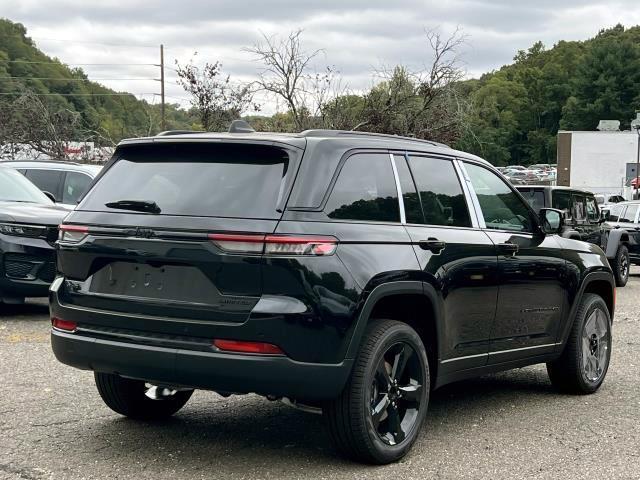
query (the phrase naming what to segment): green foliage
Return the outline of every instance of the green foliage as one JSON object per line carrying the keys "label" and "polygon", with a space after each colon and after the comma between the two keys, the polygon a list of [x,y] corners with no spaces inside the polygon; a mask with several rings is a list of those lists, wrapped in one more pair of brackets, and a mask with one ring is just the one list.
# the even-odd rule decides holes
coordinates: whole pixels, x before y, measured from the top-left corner
{"label": "green foliage", "polygon": [[[27,90],[39,95],[48,94],[39,97],[51,112],[67,111],[78,112],[81,118],[71,140],[92,140],[102,144],[117,142],[122,138],[155,134],[160,130],[160,106],[151,104],[132,95],[114,96],[89,96],[85,94],[109,94],[118,93],[90,80],[80,68],[69,68],[57,59],[48,57],[40,51],[28,36],[24,25],[0,18],[0,99],[0,103],[6,104],[13,101]],[[176,105],[167,104],[166,109],[167,129],[191,128],[195,118],[191,113],[181,109]],[[39,80],[43,78],[55,80]],[[7,77],[20,77],[14,79]]]}
{"label": "green foliage", "polygon": [[556,159],[556,137],[558,129],[583,130],[595,130],[600,119],[620,119],[623,128],[629,128],[629,122],[640,108],[640,26],[627,29],[620,25],[601,31],[595,38],[582,42],[560,42],[548,51],[539,41],[526,51],[518,51],[513,63],[470,83],[469,97],[473,107],[467,119],[465,132],[456,143],[457,147],[480,155],[497,165],[518,164],[554,163]]}

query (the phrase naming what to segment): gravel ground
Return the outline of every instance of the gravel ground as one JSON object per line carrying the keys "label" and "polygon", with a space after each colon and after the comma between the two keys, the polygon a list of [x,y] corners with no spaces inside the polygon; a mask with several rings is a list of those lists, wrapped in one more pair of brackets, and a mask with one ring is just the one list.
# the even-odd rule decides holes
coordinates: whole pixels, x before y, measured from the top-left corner
{"label": "gravel ground", "polygon": [[192,479],[199,478],[252,479],[417,478],[476,479],[521,478],[542,479],[575,478],[640,479],[640,314],[640,270],[635,270],[627,287],[618,290],[612,362],[607,379],[598,393],[590,396],[563,396],[552,390],[543,366],[529,367],[447,386],[433,393],[426,426],[411,453],[400,463],[382,467],[361,466],[338,458],[331,447],[320,416],[309,414],[254,396],[222,397],[209,392],[196,392],[186,407],[165,424],[149,424],[127,420],[106,409],[95,390],[92,374],[58,364],[50,350],[48,312],[45,301],[34,301],[0,315],[0,450],[0,479],[100,479],[115,478]]}

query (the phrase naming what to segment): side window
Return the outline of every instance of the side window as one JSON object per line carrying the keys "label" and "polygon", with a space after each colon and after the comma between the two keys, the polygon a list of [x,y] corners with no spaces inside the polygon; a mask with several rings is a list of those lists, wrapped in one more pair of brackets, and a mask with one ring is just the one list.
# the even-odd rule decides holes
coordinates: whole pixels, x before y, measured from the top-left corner
{"label": "side window", "polygon": [[46,191],[54,195],[56,202],[60,202],[62,199],[60,194],[61,192],[61,185],[63,180],[64,172],[56,170],[47,170],[31,169],[26,171],[26,177],[42,191]]}
{"label": "side window", "polygon": [[573,216],[576,221],[582,223],[586,222],[587,217],[586,213],[585,196],[578,194],[572,194],[573,206]]}
{"label": "side window", "polygon": [[325,207],[325,212],[330,218],[337,219],[364,220],[386,222],[400,222],[398,195],[389,154],[357,154],[348,158],[342,168]]}
{"label": "side window", "polygon": [[408,167],[407,162],[405,157],[401,155],[395,155],[394,158],[402,192],[406,219],[407,223],[424,224],[424,218],[419,196],[411,173]]}
{"label": "side window", "polygon": [[619,222],[620,218],[621,215],[625,207],[624,205],[616,205],[611,208],[610,213],[608,219],[608,221],[613,222]]}
{"label": "side window", "polygon": [[552,193],[552,208],[558,209],[564,211],[566,220],[571,220],[572,218],[571,197],[570,192],[566,191],[558,190],[554,190]]}
{"label": "side window", "polygon": [[525,203],[509,187],[500,177],[488,169],[472,164],[465,164],[466,169],[478,199],[487,228],[492,229],[515,231],[532,231],[531,212]]}
{"label": "side window", "polygon": [[600,217],[596,201],[594,197],[588,196],[586,199],[586,203],[587,217],[590,223],[596,223],[599,221]]}
{"label": "side window", "polygon": [[67,204],[76,204],[81,196],[85,193],[92,180],[90,177],[82,173],[72,172],[67,172],[65,179],[62,196],[62,203]]}
{"label": "side window", "polygon": [[472,227],[465,197],[458,177],[452,162],[448,160],[428,157],[409,156],[409,164],[415,180],[424,214],[424,223],[430,225],[438,225],[464,227]]}
{"label": "side window", "polygon": [[620,217],[619,222],[630,223],[634,223],[638,209],[638,205],[636,204],[629,204],[627,207],[626,211],[624,212],[623,216]]}
{"label": "side window", "polygon": [[545,195],[543,190],[536,189],[532,188],[518,188],[518,191],[522,194],[525,199],[534,210],[534,211],[539,212],[543,208],[545,208]]}

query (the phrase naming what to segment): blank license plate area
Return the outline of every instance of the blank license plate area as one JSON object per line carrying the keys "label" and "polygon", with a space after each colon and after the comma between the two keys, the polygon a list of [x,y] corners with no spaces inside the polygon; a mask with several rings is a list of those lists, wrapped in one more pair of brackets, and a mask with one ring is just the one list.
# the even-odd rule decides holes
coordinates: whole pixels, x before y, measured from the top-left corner
{"label": "blank license plate area", "polygon": [[89,285],[89,292],[97,294],[132,297],[143,299],[198,303],[212,305],[219,305],[222,296],[213,283],[196,267],[168,265],[156,267],[150,265],[121,262],[113,262],[94,274]]}

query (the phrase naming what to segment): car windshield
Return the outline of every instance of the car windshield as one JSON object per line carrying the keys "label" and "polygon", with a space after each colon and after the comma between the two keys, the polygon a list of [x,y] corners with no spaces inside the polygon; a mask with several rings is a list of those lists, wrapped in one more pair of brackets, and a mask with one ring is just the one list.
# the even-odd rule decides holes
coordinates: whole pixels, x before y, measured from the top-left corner
{"label": "car windshield", "polygon": [[54,204],[51,200],[32,183],[28,180],[20,173],[12,169],[0,167],[0,201],[8,201],[47,204]]}

